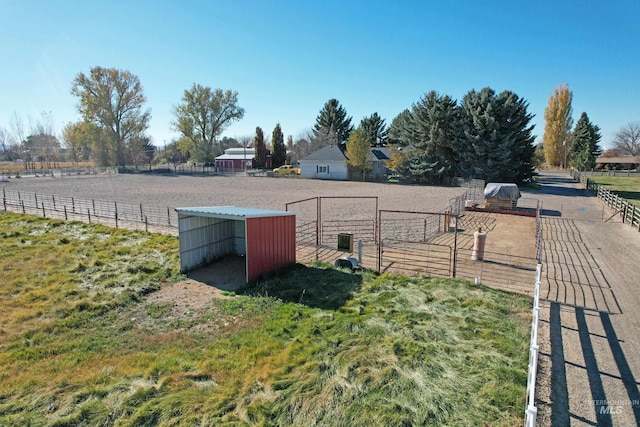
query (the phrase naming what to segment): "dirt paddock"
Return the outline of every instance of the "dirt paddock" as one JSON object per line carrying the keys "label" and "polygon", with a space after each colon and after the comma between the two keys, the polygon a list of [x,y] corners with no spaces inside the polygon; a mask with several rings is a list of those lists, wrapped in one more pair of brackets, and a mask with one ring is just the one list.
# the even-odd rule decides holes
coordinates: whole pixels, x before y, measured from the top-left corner
{"label": "dirt paddock", "polygon": [[[51,195],[100,200],[159,207],[169,207],[171,211],[176,207],[215,206],[233,206],[280,210],[284,210],[287,204],[311,198],[321,197],[322,220],[339,220],[376,219],[376,209],[404,211],[437,212],[447,208],[450,200],[464,193],[465,188],[342,181],[329,181],[295,178],[283,178],[232,176],[211,176],[207,177],[168,175],[135,175],[123,174],[109,177],[52,178],[48,177],[13,179],[1,185],[9,190],[36,193],[40,195]],[[531,218],[468,211],[460,221],[459,228],[463,230],[458,239],[458,248],[471,250],[473,243],[473,233],[479,226],[488,233],[486,251],[520,257],[535,257],[535,220]],[[237,288],[237,265],[227,272],[220,262],[205,270],[199,270],[190,274],[190,281],[185,287],[192,293],[194,283],[215,286],[223,291]],[[297,212],[298,216],[316,216],[316,201],[311,201],[290,205],[289,209]],[[453,232],[441,237],[437,244],[453,246]],[[474,266],[468,265],[470,275],[475,276]],[[178,293],[185,285],[171,290]]]}

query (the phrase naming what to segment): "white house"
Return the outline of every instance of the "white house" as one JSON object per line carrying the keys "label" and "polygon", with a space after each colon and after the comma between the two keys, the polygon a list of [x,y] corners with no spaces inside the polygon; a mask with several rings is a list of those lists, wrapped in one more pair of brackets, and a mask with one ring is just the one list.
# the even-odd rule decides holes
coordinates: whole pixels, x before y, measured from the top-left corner
{"label": "white house", "polygon": [[[347,163],[347,159],[342,148],[336,145],[326,146],[315,152],[299,160],[302,177],[307,178],[327,179],[336,180],[347,180],[349,176]],[[390,159],[390,153],[388,148],[384,147],[375,147],[371,149],[370,154],[372,161],[372,169],[368,176],[378,178],[384,176],[387,172],[386,161]]]}
{"label": "white house", "polygon": [[324,147],[317,151],[303,158],[298,160],[301,171],[301,177],[306,178],[311,178],[337,180],[346,180],[348,175],[348,169],[346,163],[346,158],[341,148],[336,145],[330,145]]}

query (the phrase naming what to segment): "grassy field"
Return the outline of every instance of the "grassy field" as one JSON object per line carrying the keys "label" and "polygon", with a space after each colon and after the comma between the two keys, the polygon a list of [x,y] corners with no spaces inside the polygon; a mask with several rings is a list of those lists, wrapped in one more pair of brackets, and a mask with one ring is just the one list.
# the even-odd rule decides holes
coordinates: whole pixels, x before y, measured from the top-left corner
{"label": "grassy field", "polygon": [[621,176],[617,177],[611,176],[590,176],[589,179],[594,182],[603,186],[607,189],[616,193],[621,197],[631,200],[640,200],[640,177],[625,177]]}
{"label": "grassy field", "polygon": [[0,212],[0,314],[0,426],[190,425],[267,425],[399,426],[404,425],[521,425],[525,401],[531,299],[453,280],[354,273],[324,265],[305,266],[299,264],[259,282],[240,295],[211,300],[207,306],[177,316],[172,303],[149,303],[146,295],[171,282],[180,281],[177,238],[78,223],[70,223]]}

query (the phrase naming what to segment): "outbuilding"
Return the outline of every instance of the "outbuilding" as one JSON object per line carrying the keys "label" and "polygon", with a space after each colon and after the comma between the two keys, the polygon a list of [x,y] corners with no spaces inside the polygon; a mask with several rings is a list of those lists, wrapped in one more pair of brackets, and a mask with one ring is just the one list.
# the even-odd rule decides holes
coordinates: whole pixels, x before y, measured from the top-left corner
{"label": "outbuilding", "polygon": [[238,255],[245,257],[245,284],[263,274],[296,262],[295,213],[292,212],[227,206],[215,206],[213,207],[198,207],[176,208],[178,219],[181,272],[185,273],[213,262],[228,255]]}
{"label": "outbuilding", "polygon": [[521,196],[518,186],[514,183],[488,183],[485,188],[484,192],[485,204],[484,208],[493,209],[515,209],[518,203],[518,200]]}

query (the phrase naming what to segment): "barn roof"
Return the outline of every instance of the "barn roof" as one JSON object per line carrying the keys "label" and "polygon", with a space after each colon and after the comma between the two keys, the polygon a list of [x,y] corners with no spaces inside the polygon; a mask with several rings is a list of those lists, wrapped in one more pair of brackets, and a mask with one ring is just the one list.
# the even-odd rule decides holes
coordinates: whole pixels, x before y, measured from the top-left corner
{"label": "barn roof", "polygon": [[600,157],[596,158],[596,163],[602,164],[609,163],[631,164],[635,164],[640,163],[640,156],[627,156],[605,157]]}
{"label": "barn roof", "polygon": [[228,206],[214,206],[210,207],[195,207],[175,208],[177,213],[195,216],[217,218],[237,220],[249,218],[258,218],[295,215],[294,212],[272,210],[251,208]]}

